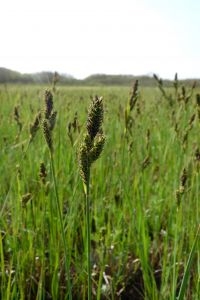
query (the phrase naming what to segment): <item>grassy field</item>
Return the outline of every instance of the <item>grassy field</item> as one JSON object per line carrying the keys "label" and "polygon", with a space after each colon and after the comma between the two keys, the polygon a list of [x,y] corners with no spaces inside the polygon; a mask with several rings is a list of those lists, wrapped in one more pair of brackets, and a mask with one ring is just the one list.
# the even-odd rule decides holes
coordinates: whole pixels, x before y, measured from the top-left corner
{"label": "grassy field", "polygon": [[[0,114],[0,254],[0,299],[88,299],[87,236],[85,210],[85,196],[79,170],[78,156],[80,145],[86,132],[87,113],[92,98],[96,95],[103,96],[104,111],[103,130],[106,137],[105,145],[100,157],[91,167],[90,182],[91,250],[91,271],[93,299],[150,299],[185,299],[200,300],[200,244],[199,240],[200,206],[199,202],[200,196],[199,186],[200,180],[200,100],[198,96],[198,88],[192,89],[178,87],[176,81],[173,89],[149,88],[104,87],[57,87],[52,91],[54,108],[57,113],[55,126],[52,132],[52,156],[45,140],[42,128],[45,104],[44,97],[46,86],[0,86],[1,109]],[[41,118],[35,119],[38,114]]]}

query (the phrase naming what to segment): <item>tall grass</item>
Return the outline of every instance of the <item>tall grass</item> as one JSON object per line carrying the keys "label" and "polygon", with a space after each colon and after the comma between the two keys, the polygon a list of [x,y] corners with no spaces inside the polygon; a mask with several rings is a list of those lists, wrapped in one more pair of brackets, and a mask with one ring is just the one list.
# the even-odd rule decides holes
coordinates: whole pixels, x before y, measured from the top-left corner
{"label": "tall grass", "polygon": [[[84,299],[88,299],[88,273],[92,283],[91,295],[93,299],[178,299],[199,299],[200,295],[199,283],[200,271],[199,239],[196,238],[200,215],[199,200],[200,161],[199,128],[199,117],[198,88],[181,87],[176,77],[174,87],[142,88],[138,85],[136,93],[128,88],[114,87],[106,87],[83,88],[54,86],[53,99],[57,114],[55,126],[51,134],[53,150],[44,138],[42,126],[49,128],[41,118],[37,119],[41,112],[43,118],[44,88],[40,86],[0,86],[1,102],[0,135],[0,170],[1,174],[0,197],[0,282],[2,299],[71,299]],[[91,100],[97,94],[102,95],[104,100],[104,129],[107,139],[103,154],[92,166],[92,174],[88,187],[92,203],[90,207],[90,229],[85,221],[85,202],[83,198],[82,184],[78,168],[79,146],[83,141],[87,111]],[[88,272],[88,245],[87,228],[90,233],[90,271]],[[135,95],[135,105],[129,107],[133,95]],[[128,115],[127,124],[125,117],[126,110]]]}

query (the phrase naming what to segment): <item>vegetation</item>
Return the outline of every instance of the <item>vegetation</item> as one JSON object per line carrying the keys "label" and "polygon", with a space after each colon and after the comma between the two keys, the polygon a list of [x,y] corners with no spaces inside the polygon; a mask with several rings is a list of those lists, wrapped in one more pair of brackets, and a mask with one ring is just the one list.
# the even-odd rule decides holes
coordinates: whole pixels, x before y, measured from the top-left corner
{"label": "vegetation", "polygon": [[[140,80],[133,82],[133,88],[118,86],[72,87],[59,86],[55,78],[45,91],[42,85],[0,85],[1,105],[0,132],[0,172],[1,176],[0,197],[0,299],[89,299],[119,299],[123,300],[136,299],[188,299],[200,299],[200,251],[199,230],[200,210],[199,204],[200,158],[200,95],[198,86],[183,86],[176,75],[171,87],[166,87],[164,82],[155,75],[156,88],[141,88]],[[92,117],[93,111],[98,111],[100,118]],[[90,104],[98,103],[98,108],[93,109]],[[104,144],[104,148],[98,160],[92,163],[101,152]],[[104,121],[102,111],[102,102],[104,106]]]}
{"label": "vegetation", "polygon": [[[44,72],[29,74],[24,74],[3,68],[0,68],[0,82],[5,84],[9,83],[20,84],[47,84],[49,85],[58,80],[60,85],[77,86],[125,86],[130,87],[134,80],[140,80],[140,86],[147,87],[156,87],[156,82],[152,76],[148,76],[118,75],[95,74],[87,77],[81,80],[75,78],[69,75],[49,72]],[[179,82],[183,85],[191,86],[195,80],[191,79],[186,79]],[[173,87],[173,82],[169,80],[163,80],[165,87]],[[196,80],[199,84],[200,80]]]}

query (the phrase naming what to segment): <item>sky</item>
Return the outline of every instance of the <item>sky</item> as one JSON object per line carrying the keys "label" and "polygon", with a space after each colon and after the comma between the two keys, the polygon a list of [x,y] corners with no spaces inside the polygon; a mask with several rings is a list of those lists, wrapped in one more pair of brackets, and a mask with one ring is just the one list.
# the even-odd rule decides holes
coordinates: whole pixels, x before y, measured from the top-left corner
{"label": "sky", "polygon": [[200,29],[200,0],[93,0],[5,0],[1,3],[0,18],[0,67],[4,67],[24,73],[47,71],[69,74],[77,78],[81,79],[93,74],[101,73],[108,74],[119,74],[148,75],[154,73],[163,78],[173,78],[177,71],[180,78],[200,78],[200,39],[199,35]]}

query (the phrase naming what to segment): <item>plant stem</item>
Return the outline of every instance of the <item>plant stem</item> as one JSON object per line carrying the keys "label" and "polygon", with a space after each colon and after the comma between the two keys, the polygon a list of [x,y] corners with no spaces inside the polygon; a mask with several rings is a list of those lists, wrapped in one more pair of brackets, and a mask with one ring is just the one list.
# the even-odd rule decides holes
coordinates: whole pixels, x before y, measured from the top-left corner
{"label": "plant stem", "polygon": [[[89,191],[89,181],[88,179],[87,183],[84,188],[85,189],[86,203],[86,220],[87,238],[87,260],[88,278],[88,300],[91,300],[92,298],[92,292],[91,275],[91,245],[90,228],[90,208]],[[88,177],[90,177],[89,175]]]}
{"label": "plant stem", "polygon": [[72,300],[71,284],[70,275],[70,266],[67,253],[67,246],[65,236],[64,227],[63,223],[61,209],[58,194],[57,185],[55,175],[55,171],[53,155],[51,151],[50,152],[51,168],[52,172],[54,187],[56,202],[57,210],[61,228],[61,233],[64,249],[65,261],[67,276],[68,280],[67,281],[69,297],[69,300]]}

